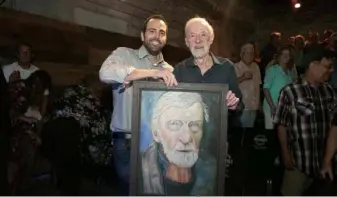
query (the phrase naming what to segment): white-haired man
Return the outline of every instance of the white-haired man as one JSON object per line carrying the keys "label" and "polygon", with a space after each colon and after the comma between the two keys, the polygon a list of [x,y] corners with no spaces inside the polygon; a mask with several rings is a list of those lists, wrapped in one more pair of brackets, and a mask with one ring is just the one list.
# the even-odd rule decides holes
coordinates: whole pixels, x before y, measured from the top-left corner
{"label": "white-haired man", "polygon": [[254,45],[251,43],[246,43],[242,45],[240,53],[241,61],[235,63],[235,69],[238,79],[240,89],[243,95],[243,99],[242,100],[245,106],[245,108],[241,116],[240,121],[240,127],[245,128],[253,128],[255,122],[257,110],[259,109],[260,101],[260,92],[261,76],[259,67],[254,61],[255,56]]}
{"label": "white-haired man", "polygon": [[175,66],[174,72],[177,82],[196,83],[206,83],[229,84],[229,91],[227,95],[227,105],[230,110],[236,110],[240,106],[239,109],[243,110],[243,106],[244,105],[239,105],[242,95],[239,88],[233,64],[227,59],[214,56],[210,51],[210,48],[214,40],[214,31],[212,27],[205,18],[195,17],[188,21],[185,26],[185,41],[187,46],[192,54],[192,57],[186,59]]}
{"label": "white-haired man", "polygon": [[204,134],[203,132],[204,122],[209,120],[209,116],[207,107],[204,103],[200,94],[189,92],[169,92],[162,95],[156,103],[153,109],[151,124],[153,138],[154,142],[144,153],[142,157],[142,171],[143,193],[148,194],[159,194],[173,196],[178,195],[182,196],[191,195],[214,195],[214,188],[216,176],[216,164],[215,159],[211,156],[200,146],[201,140]]}

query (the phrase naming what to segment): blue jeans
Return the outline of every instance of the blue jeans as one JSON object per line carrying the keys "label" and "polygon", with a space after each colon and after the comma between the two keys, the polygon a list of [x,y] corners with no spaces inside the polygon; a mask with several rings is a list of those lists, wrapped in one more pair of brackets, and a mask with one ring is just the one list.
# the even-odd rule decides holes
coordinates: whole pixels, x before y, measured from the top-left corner
{"label": "blue jeans", "polygon": [[113,139],[113,153],[114,167],[115,165],[116,172],[119,178],[128,185],[130,181],[129,182],[130,176],[130,147],[131,149],[130,139]]}

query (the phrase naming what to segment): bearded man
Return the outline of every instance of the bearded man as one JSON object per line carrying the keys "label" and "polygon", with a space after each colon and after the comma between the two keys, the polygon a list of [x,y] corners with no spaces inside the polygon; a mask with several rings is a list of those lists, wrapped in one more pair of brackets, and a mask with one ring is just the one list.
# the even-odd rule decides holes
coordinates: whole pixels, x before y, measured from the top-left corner
{"label": "bearded man", "polygon": [[189,92],[169,92],[162,95],[154,105],[151,122],[153,141],[154,141],[142,155],[142,181],[143,189],[142,193],[148,194],[176,196],[175,195],[185,196],[190,195],[215,195],[216,163],[215,158],[202,148],[201,143],[204,132],[204,123],[209,121],[209,113],[207,107],[204,103],[200,94]]}
{"label": "bearded man", "polygon": [[120,179],[119,183],[121,184],[120,189],[124,192],[120,195],[127,195],[129,182],[130,168],[130,150],[131,128],[131,118],[133,91],[132,82],[136,80],[163,80],[168,86],[177,85],[176,79],[172,73],[173,67],[166,62],[161,52],[167,41],[167,24],[165,18],[159,15],[153,15],[146,20],[140,35],[143,45],[138,49],[132,49],[124,47],[120,47],[113,51],[111,55],[105,60],[100,69],[99,74],[100,80],[105,83],[111,84],[113,91],[113,110],[110,128],[113,134],[113,148],[114,166]]}

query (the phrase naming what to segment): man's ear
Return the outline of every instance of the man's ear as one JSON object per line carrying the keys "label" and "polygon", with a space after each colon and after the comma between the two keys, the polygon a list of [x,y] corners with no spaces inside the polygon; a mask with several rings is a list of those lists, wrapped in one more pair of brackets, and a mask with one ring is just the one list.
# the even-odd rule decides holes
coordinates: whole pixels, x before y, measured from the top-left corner
{"label": "man's ear", "polygon": [[214,32],[211,36],[210,34],[210,44],[213,44],[214,38],[215,37],[214,34]]}
{"label": "man's ear", "polygon": [[145,33],[141,32],[140,37],[142,42],[144,42],[144,34]]}
{"label": "man's ear", "polygon": [[189,49],[189,45],[188,40],[185,36],[185,44]]}

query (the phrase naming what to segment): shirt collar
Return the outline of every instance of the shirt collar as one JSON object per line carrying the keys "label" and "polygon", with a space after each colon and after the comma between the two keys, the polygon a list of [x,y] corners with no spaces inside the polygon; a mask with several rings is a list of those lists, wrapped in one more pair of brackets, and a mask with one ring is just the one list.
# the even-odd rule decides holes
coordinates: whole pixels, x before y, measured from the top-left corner
{"label": "shirt collar", "polygon": [[[218,64],[220,65],[221,63],[219,59],[211,52],[210,53],[210,54],[214,63],[214,64]],[[187,65],[193,67],[197,66],[194,62],[194,58],[195,57],[191,56],[187,63],[189,64]]]}
{"label": "shirt collar", "polygon": [[[139,49],[138,52],[138,56],[141,60],[142,59],[148,56],[149,54],[149,53],[143,44]],[[160,51],[160,59],[159,63],[164,62],[164,59],[162,54]]]}

